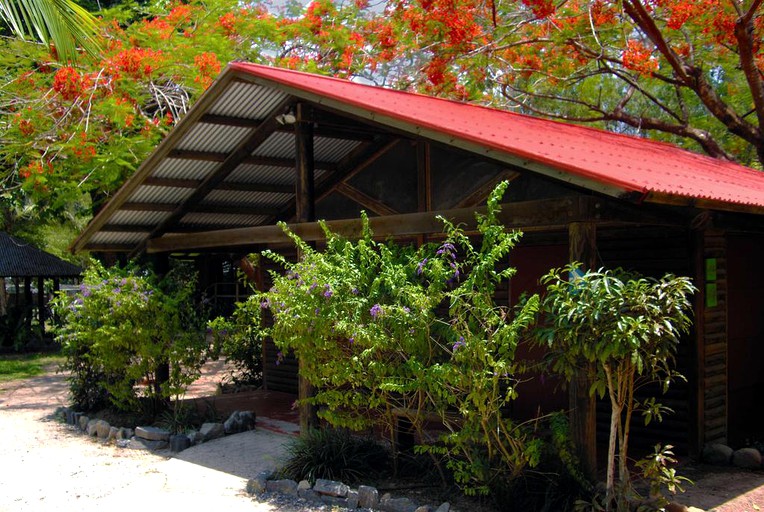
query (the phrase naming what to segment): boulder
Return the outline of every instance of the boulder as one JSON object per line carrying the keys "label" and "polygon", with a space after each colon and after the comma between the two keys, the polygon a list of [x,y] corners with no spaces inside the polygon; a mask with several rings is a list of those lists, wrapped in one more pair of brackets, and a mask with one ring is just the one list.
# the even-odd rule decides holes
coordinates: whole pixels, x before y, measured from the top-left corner
{"label": "boulder", "polygon": [[298,489],[297,493],[300,498],[307,501],[311,502],[315,502],[319,503],[322,502],[322,496],[309,488],[307,489]]}
{"label": "boulder", "polygon": [[322,495],[338,497],[346,497],[349,490],[348,486],[341,482],[334,481],[323,479],[317,479],[313,487],[314,491]]}
{"label": "boulder", "polygon": [[97,436],[101,439],[108,439],[111,428],[110,424],[104,420],[98,420],[95,425],[96,431]]}
{"label": "boulder", "polygon": [[234,434],[255,429],[256,417],[254,411],[234,411],[224,423],[224,430],[226,435]]}
{"label": "boulder", "polygon": [[200,428],[199,432],[202,436],[204,442],[219,438],[224,436],[225,432],[224,427],[222,423],[204,423]]}
{"label": "boulder", "polygon": [[138,426],[135,430],[135,437],[146,440],[151,441],[161,441],[168,442],[170,437],[170,432],[166,430],[157,427],[149,426]]}
{"label": "boulder", "polygon": [[89,416],[81,415],[78,420],[79,429],[86,433],[87,429],[87,426],[90,420]]}
{"label": "boulder", "polygon": [[110,428],[109,433],[107,438],[109,441],[118,439],[119,430],[121,430],[118,428],[113,426],[111,427]]}
{"label": "boulder", "polygon": [[347,508],[354,509],[358,508],[359,499],[358,492],[353,490],[349,490],[346,497],[347,503]]}
{"label": "boulder", "polygon": [[87,424],[86,428],[86,432],[88,436],[96,436],[98,431],[97,430],[97,423],[102,420],[91,419]]}
{"label": "boulder", "polygon": [[449,502],[443,502],[436,510],[435,512],[450,512],[450,508],[451,506]]}
{"label": "boulder", "polygon": [[732,462],[734,466],[746,469],[760,469],[762,462],[762,457],[759,451],[754,448],[742,448],[734,452],[732,456]]}
{"label": "boulder", "polygon": [[134,435],[133,429],[129,428],[120,427],[117,434],[117,439],[120,440],[127,440],[131,439]]}
{"label": "boulder", "polygon": [[402,498],[393,498],[386,495],[380,501],[377,507],[380,510],[387,512],[415,512],[418,507],[409,499],[404,497]]}
{"label": "boulder", "polygon": [[702,452],[702,460],[707,463],[717,465],[727,465],[729,464],[733,454],[732,448],[723,444],[717,443],[705,445]]}
{"label": "boulder", "polygon": [[191,441],[187,435],[183,434],[177,434],[175,435],[171,435],[169,441],[170,447],[170,451],[175,453],[183,451],[191,446]]}
{"label": "boulder", "polygon": [[269,492],[274,492],[282,494],[295,495],[295,497],[298,493],[297,490],[298,484],[294,480],[284,479],[279,480],[268,480],[266,483],[266,490]]}
{"label": "boulder", "polygon": [[348,503],[346,498],[326,495],[319,495],[322,503],[331,506],[333,511],[336,507],[343,508],[348,508]]}
{"label": "boulder", "polygon": [[168,441],[158,440],[150,440],[134,436],[129,441],[126,446],[128,448],[138,450],[157,451],[168,447]]}
{"label": "boulder", "polygon": [[258,495],[266,492],[267,475],[261,474],[253,478],[248,480],[246,487],[246,492],[251,495]]}
{"label": "boulder", "polygon": [[421,505],[423,506],[419,506],[415,511],[416,512],[433,512],[434,509],[429,505]]}
{"label": "boulder", "polygon": [[379,494],[377,489],[373,487],[369,486],[362,485],[358,487],[358,500],[359,498],[358,506],[362,508],[375,508],[379,501]]}

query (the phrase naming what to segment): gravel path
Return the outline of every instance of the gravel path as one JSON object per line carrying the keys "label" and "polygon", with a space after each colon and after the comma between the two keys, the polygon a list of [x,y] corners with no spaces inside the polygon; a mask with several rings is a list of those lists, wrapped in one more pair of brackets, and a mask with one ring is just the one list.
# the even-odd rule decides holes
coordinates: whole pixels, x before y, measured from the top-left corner
{"label": "gravel path", "polygon": [[196,446],[174,457],[167,453],[156,454],[101,444],[52,419],[53,410],[66,402],[66,384],[62,376],[51,373],[42,377],[0,385],[0,511],[24,511],[157,510],[214,510],[258,512],[274,511],[285,512],[329,510],[323,506],[311,507],[303,502],[277,497],[261,502],[253,499],[244,492],[247,479],[264,469],[278,465],[287,437],[263,430],[252,431]]}

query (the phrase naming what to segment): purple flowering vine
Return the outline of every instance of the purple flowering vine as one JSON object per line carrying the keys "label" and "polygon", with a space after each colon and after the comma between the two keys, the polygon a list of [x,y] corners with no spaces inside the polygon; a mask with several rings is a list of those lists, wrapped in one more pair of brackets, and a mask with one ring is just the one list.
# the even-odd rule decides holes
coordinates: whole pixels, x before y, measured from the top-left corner
{"label": "purple flowering vine", "polygon": [[370,315],[375,319],[382,315],[383,314],[383,310],[381,306],[378,304],[376,304],[370,308]]}
{"label": "purple flowering vine", "polygon": [[466,344],[465,340],[463,336],[460,336],[458,341],[454,343],[452,347],[452,351],[455,352],[459,349],[466,346]]}

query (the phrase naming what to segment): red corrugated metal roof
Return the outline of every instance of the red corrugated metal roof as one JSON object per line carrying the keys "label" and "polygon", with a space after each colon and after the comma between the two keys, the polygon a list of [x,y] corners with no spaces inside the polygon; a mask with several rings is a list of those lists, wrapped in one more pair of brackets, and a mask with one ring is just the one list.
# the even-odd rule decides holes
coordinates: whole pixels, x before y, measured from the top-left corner
{"label": "red corrugated metal roof", "polygon": [[665,143],[474,105],[371,86],[329,77],[246,63],[232,63],[232,70],[285,86],[292,91],[303,91],[401,122],[413,129],[435,132],[547,166],[565,173],[629,192],[643,194],[647,199],[676,197],[764,207],[764,173],[732,163],[693,153]]}

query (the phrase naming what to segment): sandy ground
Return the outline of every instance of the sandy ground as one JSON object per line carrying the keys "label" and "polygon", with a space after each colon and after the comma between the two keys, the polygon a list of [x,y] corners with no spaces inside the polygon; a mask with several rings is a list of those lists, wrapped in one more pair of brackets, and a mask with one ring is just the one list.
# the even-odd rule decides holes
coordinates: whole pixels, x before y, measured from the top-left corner
{"label": "sandy ground", "polygon": [[62,376],[54,374],[21,382],[1,385],[0,396],[0,511],[172,510],[216,510],[258,512],[278,510],[274,505],[256,502],[244,492],[247,479],[264,469],[276,467],[283,455],[283,444],[289,438],[264,430],[258,430],[229,437],[194,447],[172,458],[166,453],[157,455],[135,450],[122,449],[94,441],[53,420],[51,416],[56,407],[66,403],[66,386]]}
{"label": "sandy ground", "polygon": [[[52,419],[55,408],[66,403],[67,390],[64,378],[51,372],[42,377],[0,385],[0,512],[30,511],[179,510],[224,510],[228,512],[291,512],[305,509],[271,502],[262,504],[244,493],[246,481],[263,470],[277,467],[283,458],[284,445],[290,437],[263,429],[227,437],[193,447],[174,456],[167,452],[156,454],[101,444]],[[693,465],[680,469],[680,473],[694,479],[695,485],[688,485],[686,494],[677,496],[677,502],[716,512],[764,512],[764,471],[749,471]],[[215,380],[221,369],[212,365],[190,392],[191,397],[214,392]]]}

